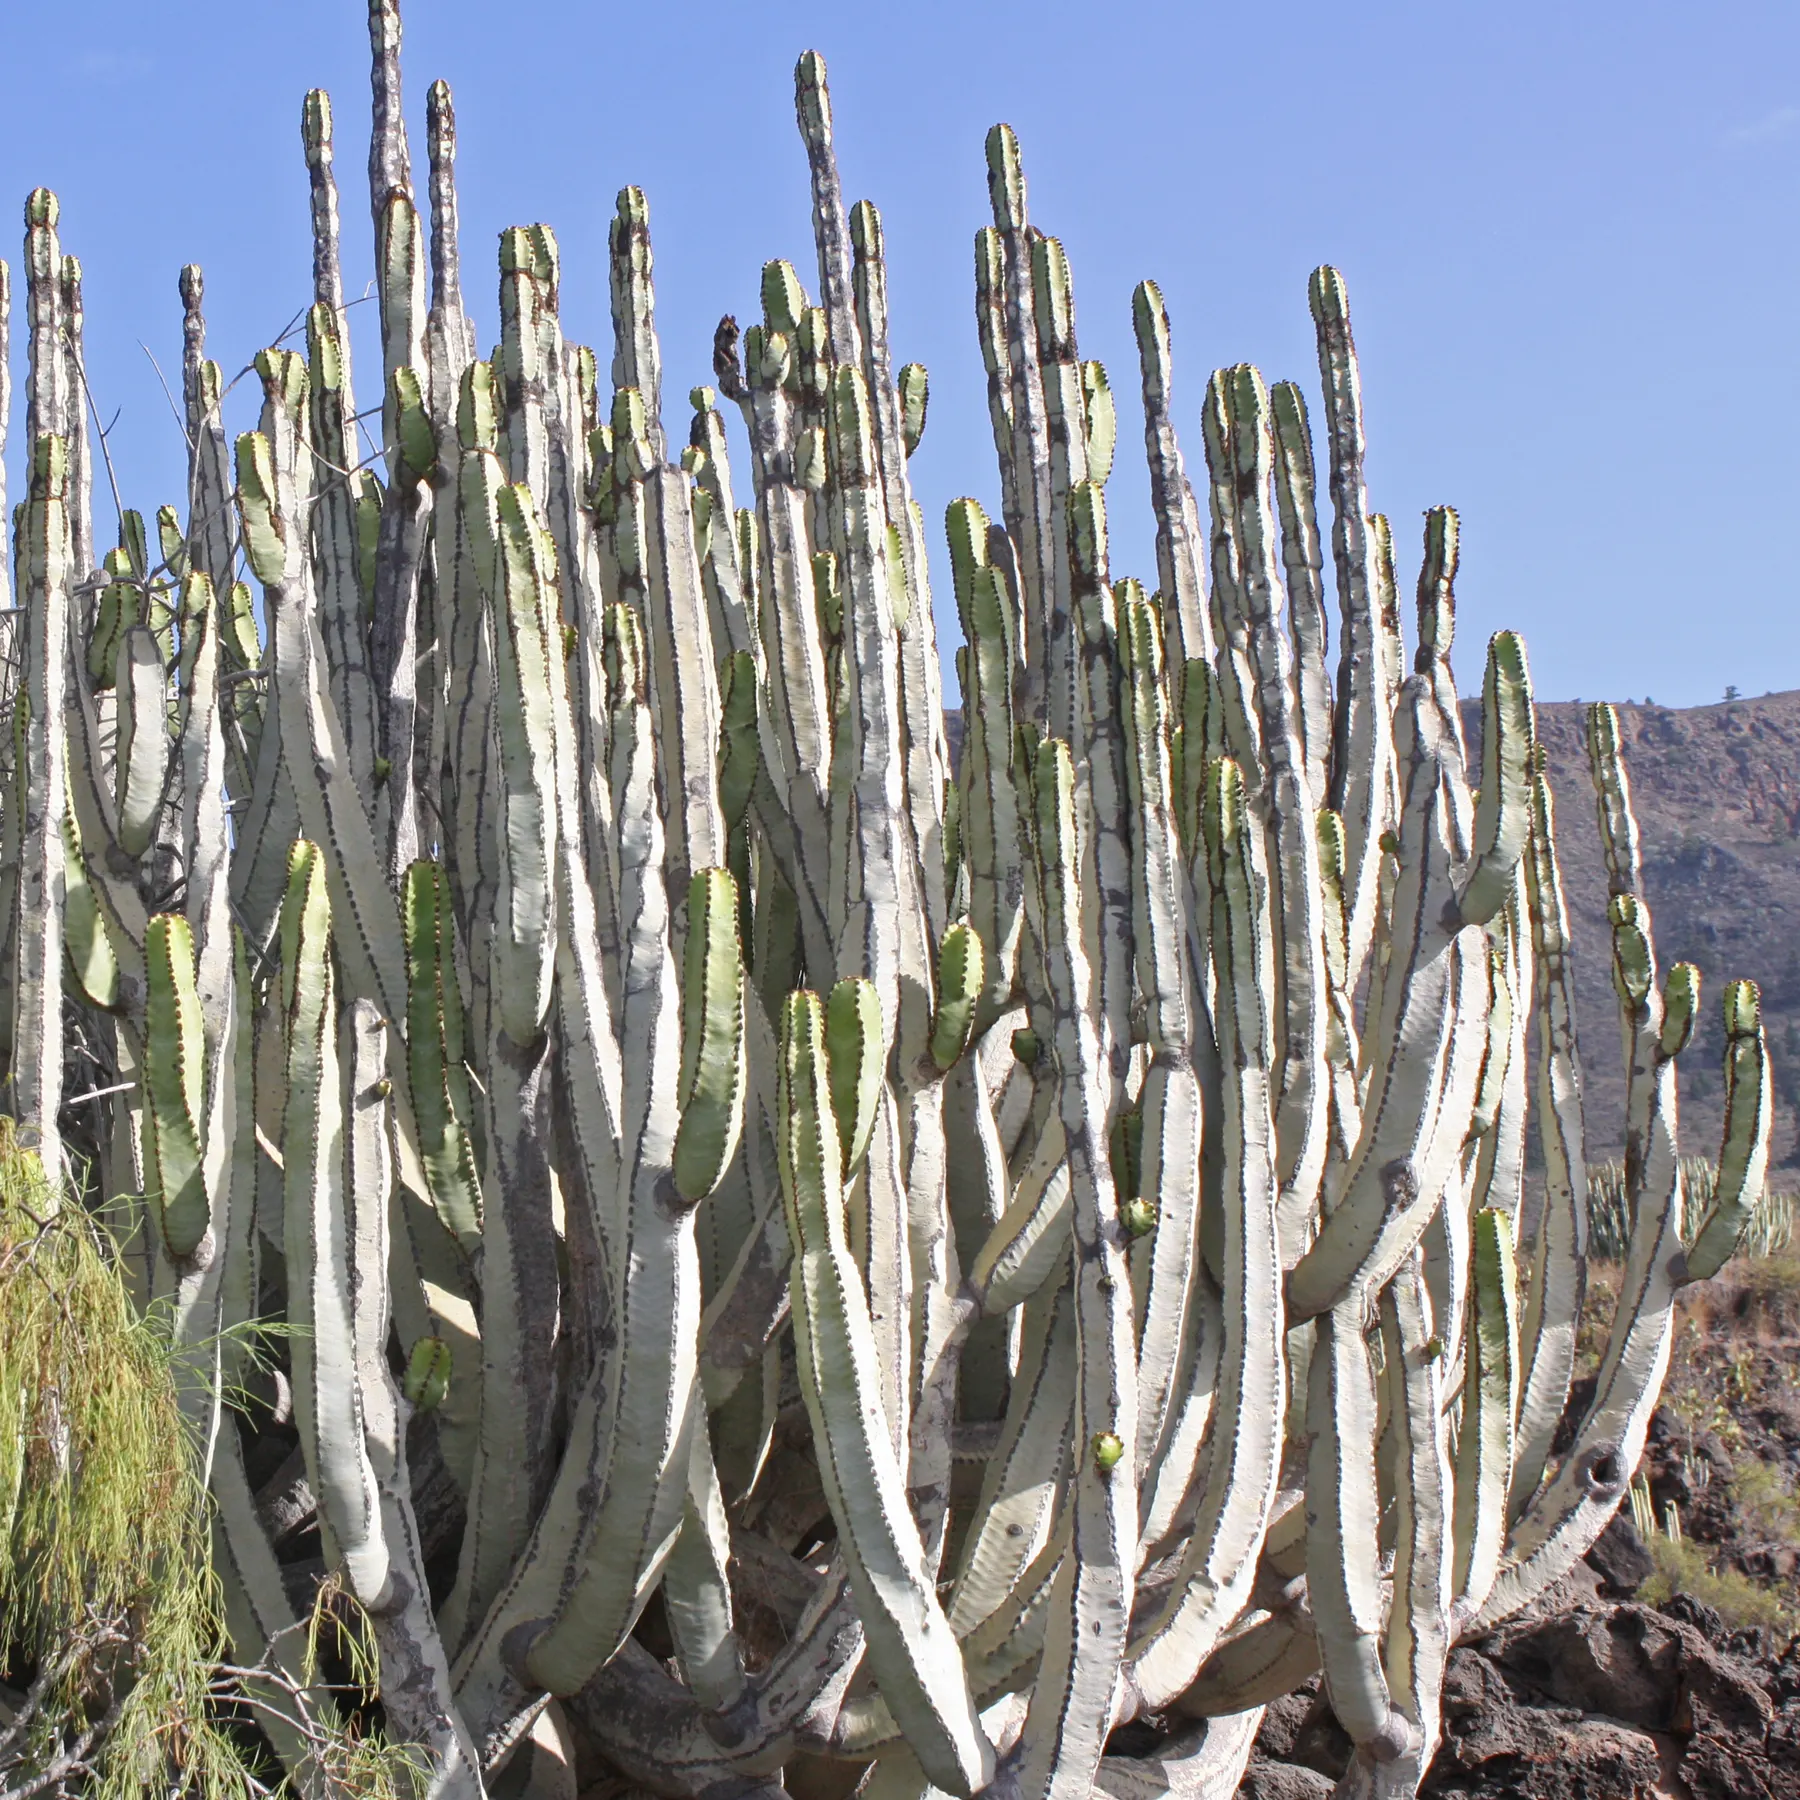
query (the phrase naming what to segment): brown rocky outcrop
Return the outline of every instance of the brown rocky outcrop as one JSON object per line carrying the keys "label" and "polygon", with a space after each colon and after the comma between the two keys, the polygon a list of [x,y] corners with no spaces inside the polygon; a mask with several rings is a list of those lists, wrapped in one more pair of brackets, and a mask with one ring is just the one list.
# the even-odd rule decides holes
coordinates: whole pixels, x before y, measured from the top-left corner
{"label": "brown rocky outcrop", "polygon": [[[1571,1607],[1514,1621],[1453,1653],[1444,1693],[1444,1742],[1422,1789],[1423,1800],[1786,1800],[1800,1794],[1800,1645],[1775,1645],[1761,1631],[1730,1633],[1716,1614],[1681,1595],[1662,1608],[1608,1603],[1592,1594]],[[1351,1749],[1315,1688],[1272,1707],[1239,1800],[1325,1800]]]}

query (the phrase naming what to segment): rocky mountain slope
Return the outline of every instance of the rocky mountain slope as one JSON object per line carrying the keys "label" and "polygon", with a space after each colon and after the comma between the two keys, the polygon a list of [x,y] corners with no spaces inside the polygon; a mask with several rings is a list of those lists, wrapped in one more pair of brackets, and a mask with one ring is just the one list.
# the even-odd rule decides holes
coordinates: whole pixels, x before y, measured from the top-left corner
{"label": "rocky mountain slope", "polygon": [[[1772,1163],[1789,1171],[1800,1165],[1800,690],[1686,710],[1628,703],[1618,710],[1643,842],[1645,880],[1661,969],[1680,959],[1695,962],[1704,976],[1701,1030],[1682,1060],[1682,1149],[1691,1154],[1715,1155],[1722,1113],[1720,993],[1724,982],[1747,975],[1760,983],[1774,1064],[1777,1102]],[[1578,1010],[1584,1056],[1585,1115],[1593,1155],[1618,1152],[1624,1103],[1623,1064],[1617,1045],[1605,879],[1585,749],[1585,705],[1562,701],[1538,706],[1538,733],[1546,749],[1574,936]],[[1479,704],[1465,703],[1471,756],[1479,756]]]}

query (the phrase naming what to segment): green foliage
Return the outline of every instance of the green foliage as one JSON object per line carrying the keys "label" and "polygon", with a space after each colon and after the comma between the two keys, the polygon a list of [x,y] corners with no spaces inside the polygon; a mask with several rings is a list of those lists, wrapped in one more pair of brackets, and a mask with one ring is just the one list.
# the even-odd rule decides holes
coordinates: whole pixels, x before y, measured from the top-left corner
{"label": "green foliage", "polygon": [[[1623,1262],[1631,1240],[1632,1212],[1627,1190],[1625,1164],[1617,1160],[1603,1160],[1588,1166],[1590,1255],[1603,1262]],[[1765,1189],[1756,1204],[1738,1250],[1745,1262],[1759,1262],[1780,1256],[1800,1240],[1800,1195],[1784,1190]],[[1680,1228],[1684,1242],[1691,1245],[1713,1201],[1717,1180],[1717,1164],[1710,1158],[1693,1156],[1681,1158],[1683,1206]]]}
{"label": "green foliage", "polygon": [[[1679,1593],[1715,1610],[1731,1629],[1761,1628],[1781,1637],[1791,1637],[1800,1625],[1800,1611],[1787,1595],[1721,1563],[1716,1551],[1683,1535],[1677,1510],[1671,1505],[1658,1521],[1646,1486],[1640,1479],[1631,1492],[1634,1522],[1651,1555],[1653,1571],[1639,1589],[1637,1597],[1647,1605],[1660,1606]],[[1752,1463],[1751,1468],[1764,1469],[1766,1465]]]}
{"label": "green foliage", "polygon": [[[0,1119],[0,1664],[18,1687],[0,1718],[0,1781],[10,1792],[29,1781],[84,1800],[134,1800],[151,1791],[218,1800],[268,1793],[267,1755],[238,1722],[255,1713],[223,1640],[220,1590],[211,1565],[201,1446],[182,1413],[166,1312],[134,1308],[121,1275],[116,1244],[79,1208],[60,1206],[36,1156],[17,1147],[10,1120]],[[356,1794],[396,1796],[410,1789],[410,1759],[381,1743],[314,1726],[317,1765]]]}

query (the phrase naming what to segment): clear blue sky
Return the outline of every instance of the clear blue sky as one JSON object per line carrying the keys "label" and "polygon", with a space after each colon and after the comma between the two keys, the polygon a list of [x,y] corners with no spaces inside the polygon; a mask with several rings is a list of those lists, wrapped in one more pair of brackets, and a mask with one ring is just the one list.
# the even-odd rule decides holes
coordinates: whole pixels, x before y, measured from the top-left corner
{"label": "clear blue sky", "polygon": [[[459,115],[466,275],[483,345],[496,333],[492,247],[501,226],[548,219],[564,247],[566,328],[606,343],[605,227],[618,186],[636,181],[650,194],[670,421],[682,430],[686,387],[708,378],[712,327],[723,310],[752,315],[761,261],[782,253],[812,272],[804,163],[792,121],[792,63],[810,45],[829,58],[847,194],[875,199],[888,225],[896,354],[932,370],[932,420],[913,471],[935,535],[948,499],[997,493],[972,316],[971,239],[985,215],[982,134],[1003,117],[1021,133],[1035,221],[1064,239],[1075,271],[1082,351],[1105,361],[1126,401],[1111,495],[1117,571],[1153,575],[1128,296],[1142,275],[1163,284],[1176,327],[1179,423],[1198,461],[1197,398],[1213,365],[1245,359],[1318,390],[1304,283],[1323,259],[1345,270],[1364,359],[1373,503],[1394,518],[1410,593],[1422,510],[1446,500],[1463,512],[1462,677],[1474,686],[1479,640],[1501,624],[1526,632],[1542,698],[1632,697],[1679,705],[1800,686],[1800,589],[1789,528],[1800,492],[1795,301],[1800,282],[1800,6],[1768,0],[1693,5],[1594,3],[1114,4],[1017,3],[576,5],[565,0],[413,0],[407,16],[408,115],[422,163],[424,88],[440,74],[453,83]],[[206,266],[212,354],[236,369],[310,298],[299,99],[314,84],[334,94],[352,287],[368,276],[366,26],[360,1],[65,0],[11,10],[0,109],[0,191],[14,207],[37,182],[61,193],[65,244],[85,262],[90,369],[130,504],[149,507],[182,491],[179,438],[140,342],[179,367],[178,265]],[[17,270],[18,213],[0,243]]]}

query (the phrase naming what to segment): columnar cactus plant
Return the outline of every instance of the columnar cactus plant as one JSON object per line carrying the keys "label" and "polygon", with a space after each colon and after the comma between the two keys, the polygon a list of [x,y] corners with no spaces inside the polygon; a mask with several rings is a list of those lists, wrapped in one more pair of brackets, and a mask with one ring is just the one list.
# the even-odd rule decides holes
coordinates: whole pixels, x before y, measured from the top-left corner
{"label": "columnar cactus plant", "polygon": [[[556,239],[540,224],[502,234],[499,345],[483,360],[462,305],[449,90],[433,87],[424,201],[407,153],[395,0],[371,0],[380,407],[353,395],[328,98],[303,106],[316,276],[305,347],[261,353],[262,420],[228,452],[196,268],[182,271],[190,494],[95,561],[78,275],[45,190],[26,203],[29,491],[13,528],[23,633],[9,673],[1,1010],[7,1107],[49,1164],[69,1160],[89,1199],[131,1196],[130,1274],[192,1354],[184,1405],[207,1450],[235,1655],[328,1715],[301,1658],[293,1539],[267,1531],[275,1485],[375,1628],[386,1728],[425,1758],[434,1793],[555,1792],[579,1755],[666,1796],[767,1792],[831,1763],[885,1797],[1233,1791],[1265,1705],[1317,1670],[1356,1748],[1341,1794],[1412,1795],[1435,1748],[1448,1649],[1543,1592],[1590,1546],[1626,1491],[1668,1357],[1673,1293],[1729,1256],[1763,1181],[1771,1086],[1753,985],[1727,990],[1727,1129],[1712,1216],[1682,1250],[1676,1068],[1699,1002],[1692,968],[1658,972],[1616,719],[1589,722],[1629,1083],[1630,1260],[1595,1394],[1558,1455],[1584,1287],[1587,1189],[1565,907],[1523,645],[1504,631],[1487,648],[1476,768],[1452,680],[1457,515],[1428,515],[1409,675],[1391,533],[1364,493],[1362,394],[1343,279],[1313,276],[1340,658],[1330,670],[1315,454],[1301,390],[1238,365],[1195,385],[1209,527],[1183,457],[1167,309],[1149,281],[1134,296],[1158,567],[1154,593],[1112,566],[1106,504],[1118,433],[1107,371],[1080,357],[1069,259],[1030,219],[1018,142],[997,126],[975,271],[1001,506],[949,508],[962,741],[949,753],[925,526],[907,477],[927,419],[925,370],[893,365],[880,215],[842,197],[823,61],[803,56],[796,81],[818,247],[817,305],[791,265],[764,267],[758,321],[724,320],[681,436],[663,406],[647,200],[626,188],[611,231],[612,355],[564,337]],[[292,1425],[224,1401],[247,1321],[280,1318]],[[329,1789],[300,1720],[271,1709],[266,1734],[304,1792]],[[1546,1200],[1527,1224],[1524,1127],[1537,1105]],[[1154,1719],[1160,1749],[1109,1754],[1110,1733]],[[733,473],[726,409],[742,412],[750,463]],[[354,421],[378,410],[382,442],[363,459]],[[63,1106],[71,1058],[99,1096]]]}

